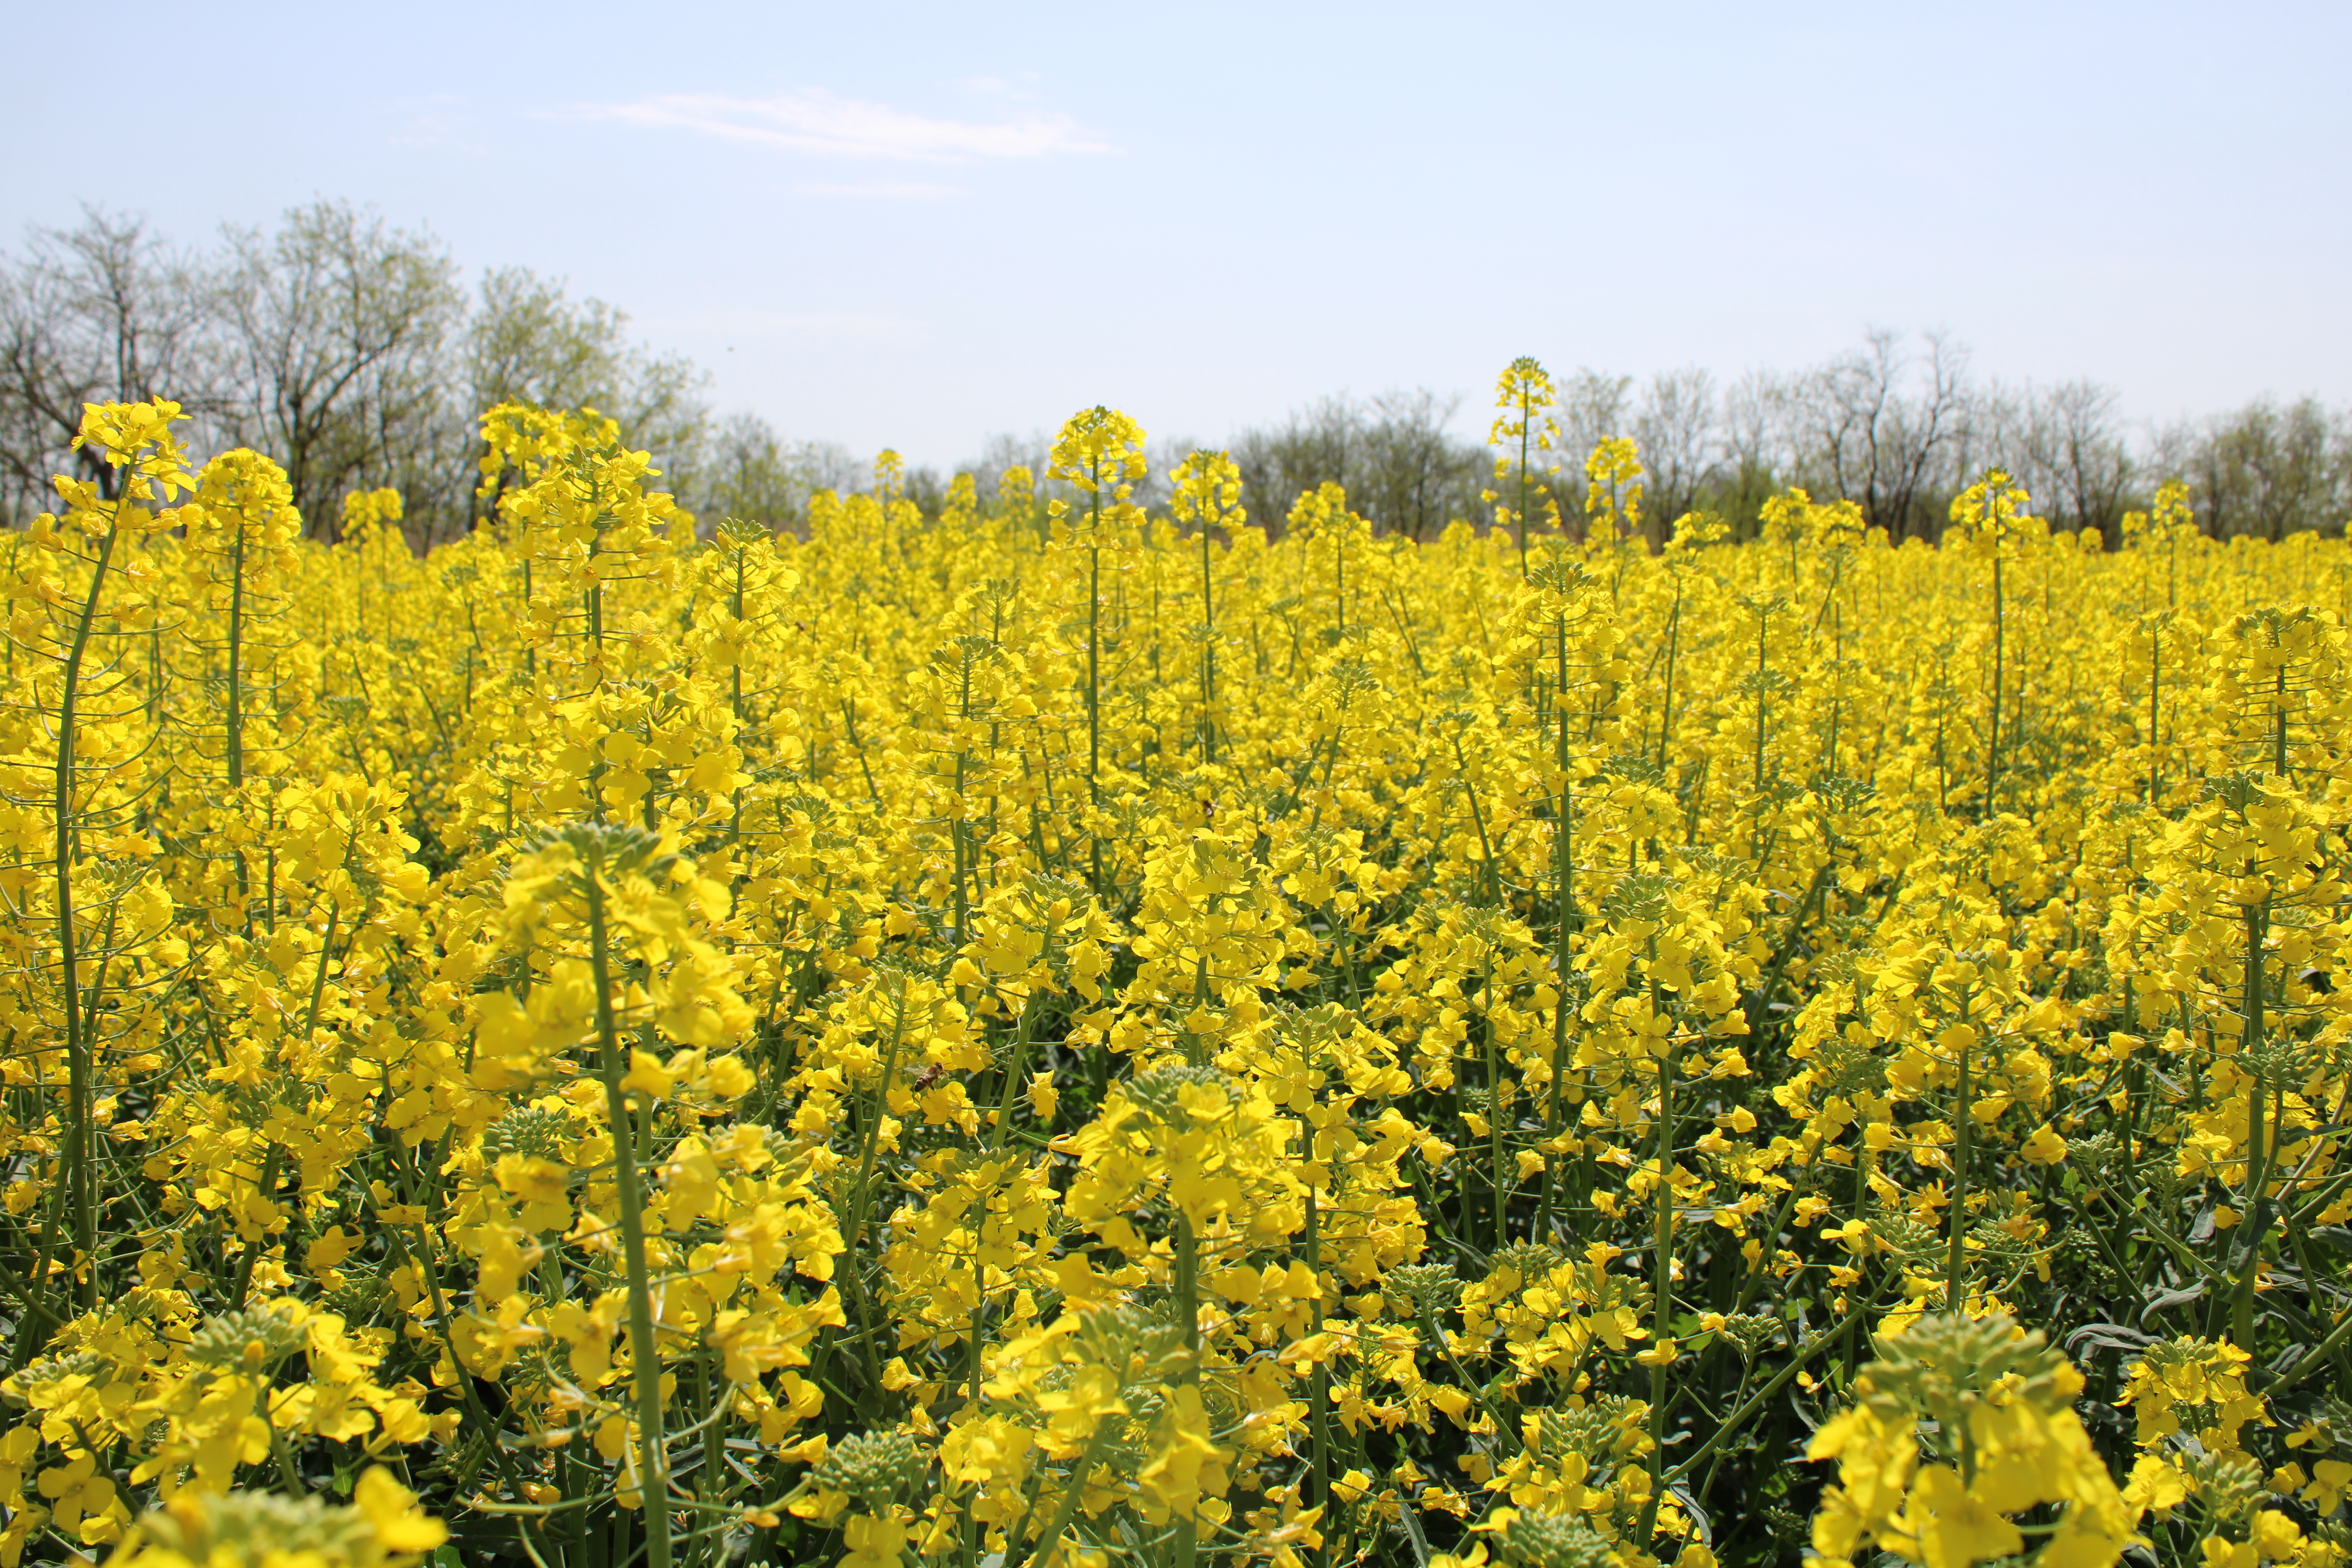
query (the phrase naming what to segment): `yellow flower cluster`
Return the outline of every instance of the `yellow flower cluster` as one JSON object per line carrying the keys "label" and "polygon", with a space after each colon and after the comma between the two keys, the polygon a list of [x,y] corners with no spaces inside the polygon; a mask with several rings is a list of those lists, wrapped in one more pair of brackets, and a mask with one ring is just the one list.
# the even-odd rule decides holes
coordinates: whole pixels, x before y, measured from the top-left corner
{"label": "yellow flower cluster", "polygon": [[1096,407],[988,497],[963,477],[927,512],[885,453],[871,493],[815,497],[805,537],[685,514],[609,417],[506,405],[485,416],[477,529],[423,559],[404,546],[396,492],[354,494],[324,543],[266,457],[183,455],[168,402],[91,408],[89,473],[6,550],[0,784],[0,1565],[108,1552],[125,1564],[836,1564],[866,1568],[1761,1564],[2336,1565],[2350,1558],[2352,984],[2352,552],[2339,541],[2210,544],[2168,487],[2114,553],[2049,530],[1999,473],[1964,494],[1942,546],[1891,545],[1850,504],[1781,494],[1744,543],[1712,517],[1645,517],[1641,452],[1604,441],[1563,509],[1551,379],[1526,360],[1500,384],[1495,513],[1424,543],[1375,534],[1339,488],[1254,497],[1225,453],[1185,457],[1154,509],[1142,428]]}
{"label": "yellow flower cluster", "polygon": [[[2046,1505],[2059,1510],[2053,1529],[2032,1560],[2046,1568],[2113,1563],[2137,1522],[2071,1407],[2084,1383],[2073,1367],[2001,1313],[1981,1320],[1945,1315],[1919,1320],[1885,1342],[1881,1356],[1855,1383],[1856,1404],[1823,1425],[1807,1448],[1807,1458],[1839,1460],[1839,1479],[1812,1523],[1813,1563],[1844,1568],[1862,1541],[1874,1540],[1907,1559],[1937,1568],[2016,1557],[2026,1539],[2011,1517]],[[1928,1432],[1934,1447],[1923,1454],[1922,1436]]]}

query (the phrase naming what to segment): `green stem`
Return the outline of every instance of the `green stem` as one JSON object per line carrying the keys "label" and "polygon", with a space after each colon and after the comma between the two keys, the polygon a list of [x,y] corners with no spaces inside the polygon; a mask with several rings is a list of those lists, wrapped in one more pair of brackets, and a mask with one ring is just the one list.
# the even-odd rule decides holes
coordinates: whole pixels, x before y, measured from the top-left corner
{"label": "green stem", "polygon": [[[1652,1349],[1663,1347],[1671,1338],[1674,1195],[1672,1181],[1675,1135],[1674,1089],[1680,1055],[1678,1047],[1670,1047],[1660,1067],[1660,1103],[1657,1144],[1657,1184],[1654,1204]],[[1668,1368],[1663,1363],[1651,1367],[1650,1421],[1653,1451],[1663,1463],[1668,1389]],[[1663,1480],[1653,1487],[1637,1538],[1643,1543],[1651,1540],[1664,1489]],[[1651,986],[1653,1009],[1660,1001],[1655,982]]]}
{"label": "green stem", "polygon": [[2337,1352],[2352,1333],[2352,1312],[2347,1312],[2325,1338],[2282,1373],[2273,1377],[2260,1391],[2264,1397],[2274,1397],[2292,1387]]}
{"label": "green stem", "polygon": [[1523,384],[1520,395],[1519,418],[1518,503],[1516,517],[1519,565],[1523,581],[1527,575],[1527,514],[1529,479],[1528,466],[1532,416],[1532,395]]}
{"label": "green stem", "polygon": [[888,1092],[904,1040],[906,1012],[903,979],[895,996],[893,1032],[886,1052],[874,1116],[867,1128],[849,1204],[851,1214],[846,1244],[842,1256],[850,1304],[856,1315],[856,1344],[866,1371],[865,1396],[860,1399],[861,1409],[870,1421],[877,1413],[866,1407],[872,1395],[880,1391],[882,1369],[875,1343],[876,1322],[857,1257],[866,1226],[873,1171],[877,1160],[882,1126],[888,1114]]}
{"label": "green stem", "polygon": [[1554,847],[1555,878],[1554,984],[1559,994],[1555,1003],[1549,1104],[1546,1116],[1545,1188],[1531,1238],[1538,1242],[1547,1241],[1557,1182],[1557,1155],[1551,1146],[1562,1134],[1570,1009],[1570,937],[1575,915],[1572,855],[1573,799],[1570,753],[1565,616],[1556,618],[1555,768],[1560,778]]}
{"label": "green stem", "polygon": [[[1090,490],[1091,520],[1088,546],[1089,568],[1087,710],[1088,731],[1088,788],[1090,811],[1100,811],[1099,763],[1100,741],[1099,662],[1100,649],[1099,623],[1100,593],[1099,559],[1101,464],[1097,458],[1094,467],[1094,485]],[[1088,823],[1092,892],[1100,897],[1103,885],[1101,842],[1097,824]]]}
{"label": "green stem", "polygon": [[[1195,1385],[1199,1383],[1202,1348],[1199,1321],[1198,1242],[1191,1216],[1179,1213],[1175,1266],[1175,1291],[1183,1331],[1187,1357],[1181,1381]],[[1198,1521],[1194,1512],[1188,1510],[1177,1526],[1175,1568],[1194,1568],[1198,1552]]]}
{"label": "green stem", "polygon": [[[1958,1055],[1955,1125],[1954,1186],[1950,1207],[1949,1235],[1948,1243],[1946,1310],[1957,1313],[1962,1310],[1961,1284],[1964,1264],[1972,1123],[1970,1084],[1971,1047],[1964,1042]],[[1967,1010],[1964,997],[1962,1011],[1965,1030]]]}
{"label": "green stem", "polygon": [[[1313,1370],[1310,1394],[1310,1426],[1313,1445],[1310,1506],[1328,1510],[1330,1499],[1328,1471],[1331,1445],[1329,1372],[1328,1364],[1319,1352]],[[1305,1251],[1307,1267],[1317,1281],[1318,1292],[1311,1303],[1311,1334],[1318,1339],[1325,1329],[1320,1287],[1319,1209],[1317,1194],[1311,1187],[1306,1194]],[[1311,1164],[1313,1136],[1311,1129],[1307,1134]]]}
{"label": "green stem", "polygon": [[[458,1358],[450,1327],[451,1317],[440,1280],[440,1266],[431,1243],[429,1226],[421,1218],[415,1225],[420,1252],[415,1263],[426,1285],[443,1351],[446,1353],[462,1403],[488,1440],[490,1453],[510,1491],[520,1489],[503,1447],[497,1441],[497,1426],[481,1403],[471,1374]],[[400,1262],[409,1262],[396,1226],[385,1226],[383,1233]],[[368,1200],[373,1214],[373,1200]]]}
{"label": "green stem", "polygon": [[2252,1344],[2253,1296],[2260,1271],[2263,1242],[2270,1226],[2272,1205],[2267,1193],[2276,1148],[2275,1131],[2266,1139],[2264,1121],[2266,1083],[2256,1059],[2263,1036],[2263,952],[2266,904],[2249,905],[2245,911],[2244,1023],[2239,1058],[2248,1079],[2247,1213],[2242,1219],[2246,1228],[2243,1258],[2232,1293],[2230,1337],[2242,1349]]}
{"label": "green stem", "polygon": [[[261,1237],[247,1247],[238,1265],[234,1288],[229,1295],[233,1309],[242,1309],[247,1299],[252,1273],[257,1255],[268,1246],[268,1227],[264,1222]],[[264,1203],[274,1207],[274,1194],[281,1164],[282,1148],[273,1142],[268,1149],[255,1189]]]}
{"label": "green stem", "polygon": [[1490,1184],[1493,1199],[1493,1248],[1499,1251],[1507,1242],[1507,1222],[1509,1196],[1505,1173],[1505,1142],[1503,1132],[1507,1089],[1492,1017],[1494,979],[1490,969],[1480,990],[1485,1056]]}
{"label": "green stem", "polygon": [[267,1374],[259,1379],[256,1393],[256,1416],[264,1425],[282,1483],[290,1498],[302,1498],[308,1491],[283,1433],[275,1426],[270,1400],[270,1380]]}
{"label": "green stem", "polygon": [[[243,784],[242,637],[244,609],[246,539],[242,512],[236,521],[231,551],[232,579],[227,627],[227,679],[225,740],[226,783],[233,791]],[[240,873],[243,858],[241,850],[238,858]]]}
{"label": "green stem", "polygon": [[[95,1310],[99,1300],[97,1216],[93,1121],[94,1055],[80,996],[71,872],[76,837],[73,794],[79,677],[111,556],[120,535],[121,502],[118,501],[100,551],[62,673],[59,701],[54,809],[57,923],[69,1079],[67,1158],[75,1242],[78,1296],[83,1310]],[[94,1014],[99,995],[94,987],[89,1006]]]}
{"label": "green stem", "polygon": [[1215,757],[1215,736],[1213,717],[1214,658],[1215,645],[1210,531],[1208,515],[1204,510],[1201,523],[1202,547],[1202,585],[1204,637],[1202,645],[1201,737],[1204,763],[1213,763]]}
{"label": "green stem", "polygon": [[1674,699],[1683,593],[1682,578],[1678,573],[1675,577],[1675,598],[1668,624],[1664,671],[1664,699],[1662,708],[1659,764],[1662,769],[1667,764],[1669,743],[1674,731]]}
{"label": "green stem", "polygon": [[[1024,1568],[1045,1568],[1045,1558],[1055,1549],[1074,1518],[1083,1498],[1087,1477],[1092,1472],[1119,1417],[1107,1416],[1101,1418],[1072,1472],[1054,1518],[1036,1549],[1026,1561]],[[1025,1512],[1013,1535],[1007,1537],[1007,1553],[1017,1544],[1017,1535],[1026,1525],[1031,1515]]]}
{"label": "green stem", "polygon": [[990,1152],[992,1156],[1001,1152],[1011,1136],[1013,1102],[1018,1093],[1021,1075],[1024,1068],[1030,1046],[1036,999],[1034,995],[1025,1002],[1016,1021],[1014,1047],[1001,1090],[995,1128],[992,1137]]}
{"label": "green stem", "polygon": [[[1843,1327],[1821,1330],[1799,1345],[1789,1361],[1773,1377],[1729,1414],[1706,1441],[1685,1459],[1661,1476],[1658,1486],[1685,1479],[1699,1464],[1717,1451],[1817,1355],[1842,1338]],[[1878,1303],[1874,1299],[1868,1310],[1874,1310]]]}
{"label": "green stem", "polygon": [[640,1441],[640,1492],[650,1568],[670,1568],[672,1561],[659,1362],[646,1254],[641,1183],[635,1152],[617,1029],[612,1008],[601,857],[588,864],[586,881],[592,962],[595,984],[600,1071],[604,1085],[614,1164],[629,1303],[630,1342]]}
{"label": "green stem", "polygon": [[[2002,563],[1999,537],[1995,536],[1992,572],[1994,664],[1992,702],[1988,747],[1987,777],[1984,814],[1988,818],[1995,814],[2005,668],[2005,639]],[[1990,492],[1986,498],[1989,520],[1995,500]]]}

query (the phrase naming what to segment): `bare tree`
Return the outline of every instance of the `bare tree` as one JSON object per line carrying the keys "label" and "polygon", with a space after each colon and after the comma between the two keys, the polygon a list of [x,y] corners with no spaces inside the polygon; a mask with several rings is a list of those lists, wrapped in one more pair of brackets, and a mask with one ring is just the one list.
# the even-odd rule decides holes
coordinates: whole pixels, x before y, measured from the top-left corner
{"label": "bare tree", "polygon": [[1605,374],[1586,367],[1563,379],[1560,384],[1555,422],[1559,431],[1559,453],[1563,472],[1570,477],[1570,488],[1580,497],[1586,460],[1601,441],[1633,434],[1632,376]]}
{"label": "bare tree", "polygon": [[809,499],[820,489],[849,490],[872,478],[845,448],[831,443],[785,441],[763,417],[740,412],[719,423],[699,471],[700,485],[688,499],[699,519],[708,524],[730,517],[762,522],[774,529],[805,532]]}
{"label": "bare tree", "polygon": [[2289,532],[2313,529],[2342,530],[2352,500],[2344,480],[2352,465],[2352,430],[2309,396],[2283,407],[2267,396],[2227,416],[2213,418],[2173,443],[2176,458],[2188,475],[2200,527],[2216,538],[2244,534],[2277,541]]}
{"label": "bare tree", "polygon": [[593,406],[617,419],[635,444],[677,461],[691,452],[708,428],[709,414],[700,395],[709,377],[681,354],[655,353],[629,339],[627,312],[593,297],[572,301],[562,280],[545,279],[524,268],[493,269],[485,276],[461,339],[465,385],[469,405],[479,410],[510,399],[559,407]]}
{"label": "bare tree", "polygon": [[1474,515],[1485,462],[1479,447],[1451,432],[1450,424],[1461,406],[1461,398],[1417,389],[1380,394],[1370,400],[1364,450],[1361,509],[1376,528],[1418,540],[1433,537],[1452,521]]}
{"label": "bare tree", "polygon": [[456,264],[432,237],[401,231],[344,203],[321,202],[290,211],[274,230],[228,229],[214,256],[185,256],[155,239],[142,222],[91,209],[73,231],[32,229],[19,256],[0,257],[0,507],[16,520],[46,504],[49,475],[77,462],[110,485],[112,475],[68,449],[84,402],[168,395],[197,416],[190,444],[199,451],[241,443],[267,451],[284,465],[312,529],[331,535],[344,489],[390,484],[404,491],[411,536],[430,544],[471,522],[480,412],[506,397],[598,409],[617,418],[628,440],[651,448],[674,489],[689,492],[709,432],[704,374],[681,355],[657,353],[629,339],[624,312],[519,268],[490,272],[470,302],[458,286]]}
{"label": "bare tree", "polygon": [[1769,371],[1750,370],[1734,383],[1723,401],[1724,462],[1716,502],[1744,537],[1752,528],[1765,500],[1780,488],[1791,465],[1790,389],[1788,378]]}
{"label": "bare tree", "polygon": [[[457,362],[452,378],[466,430],[467,456],[458,471],[469,475],[482,448],[471,423],[484,411],[508,400],[561,408],[593,408],[615,419],[631,445],[651,452],[664,486],[683,496],[707,489],[697,470],[711,434],[709,409],[702,395],[709,377],[683,355],[653,352],[629,337],[627,313],[596,298],[572,299],[564,282],[520,267],[488,270],[454,343]],[[738,428],[732,452],[710,454],[721,465],[734,461],[740,479],[745,430]]]}
{"label": "bare tree", "polygon": [[[252,444],[283,462],[314,530],[331,533],[341,490],[391,483],[404,493],[412,537],[427,545],[470,525],[482,410],[507,398],[610,413],[693,510],[796,526],[814,490],[866,488],[867,466],[832,443],[785,440],[755,416],[712,426],[702,371],[633,340],[624,311],[523,268],[492,269],[469,295],[439,243],[337,202],[295,208],[274,231],[227,230],[216,253],[174,250],[137,220],[90,208],[72,230],[32,228],[18,253],[0,256],[0,518],[20,522],[49,502],[49,475],[74,468],[110,486],[112,474],[69,447],[85,402],[169,395],[194,414],[193,448]],[[1564,381],[1555,414],[1557,472],[1536,477],[1571,530],[1582,512],[1585,457],[1604,438],[1632,436],[1642,453],[1653,544],[1686,511],[1718,511],[1744,534],[1783,486],[1853,500],[1895,539],[1936,537],[1956,491],[1989,463],[2011,468],[2056,524],[2118,540],[2121,515],[2159,478],[2187,478],[2200,525],[2216,536],[2342,530],[2352,509],[2352,420],[2311,400],[2259,400],[2233,413],[2128,437],[2113,392],[2084,380],[2018,389],[1971,384],[1965,351],[1938,332],[1916,340],[1873,328],[1857,349],[1795,374],[1752,370],[1725,387],[1696,367],[1633,379],[1587,368]],[[1452,430],[1461,399],[1417,389],[1323,399],[1230,440],[1255,520],[1276,532],[1297,493],[1337,481],[1376,528],[1425,539],[1455,519],[1480,519],[1486,452]],[[1046,437],[995,437],[972,469],[986,495],[1017,465],[1045,492]],[[1158,475],[1191,444],[1159,442],[1142,500],[1162,499]],[[908,495],[945,493],[936,476],[918,468],[902,476]]]}
{"label": "bare tree", "polygon": [[1387,392],[1364,400],[1336,395],[1292,413],[1281,426],[1243,430],[1231,438],[1228,448],[1242,474],[1252,517],[1276,533],[1295,498],[1327,482],[1343,486],[1354,508],[1380,531],[1426,539],[1451,521],[1479,514],[1478,489],[1486,465],[1483,447],[1450,432],[1450,422],[1460,408],[1460,400],[1419,388]]}
{"label": "bare tree", "polygon": [[83,222],[72,230],[33,228],[22,258],[0,267],[0,481],[6,515],[20,520],[49,505],[51,474],[77,467],[110,491],[115,473],[87,451],[77,457],[69,449],[85,403],[173,396],[198,416],[216,413],[214,368],[208,362],[206,285],[200,264],[171,249],[148,233],[142,221],[86,207]]}
{"label": "bare tree", "polygon": [[463,308],[452,261],[431,239],[397,231],[342,203],[322,202],[291,211],[277,233],[229,230],[230,262],[218,298],[241,397],[235,414],[237,436],[278,458],[287,469],[296,504],[316,531],[330,529],[333,503],[350,482],[393,474],[443,410],[441,355]]}
{"label": "bare tree", "polygon": [[1886,528],[1891,538],[1936,537],[1943,521],[1937,502],[1938,467],[1964,418],[1968,403],[1966,352],[1941,333],[1927,333],[1924,360],[1906,353],[1896,332],[1875,327],[1866,334],[1865,345],[1802,377],[1790,400],[1797,471],[1833,494],[1857,501],[1872,524]]}
{"label": "bare tree", "polygon": [[1999,460],[2013,473],[2054,526],[2070,531],[2095,530],[2108,549],[2120,545],[2121,522],[2137,469],[2120,426],[2116,394],[2089,381],[2074,380],[2042,391],[2029,387],[2017,395],[1995,395],[1986,399],[1999,426]]}
{"label": "bare tree", "polygon": [[973,474],[979,493],[986,499],[999,495],[1003,476],[1016,467],[1028,470],[1033,486],[1042,484],[1050,461],[1051,438],[1040,431],[1024,437],[1005,433],[993,434],[984,441],[980,457],[958,467]]}
{"label": "bare tree", "polygon": [[1360,464],[1367,436],[1363,412],[1355,401],[1343,394],[1325,398],[1303,409],[1294,410],[1278,427],[1244,429],[1232,438],[1227,447],[1241,474],[1255,521],[1277,537],[1292,503],[1300,493],[1334,482],[1353,492],[1360,487]]}
{"label": "bare tree", "polygon": [[1705,368],[1692,367],[1654,374],[1644,388],[1632,426],[1644,468],[1647,492],[1645,529],[1654,547],[1663,544],[1675,521],[1698,507],[1702,496],[1717,486],[1724,464],[1722,431],[1714,378]]}

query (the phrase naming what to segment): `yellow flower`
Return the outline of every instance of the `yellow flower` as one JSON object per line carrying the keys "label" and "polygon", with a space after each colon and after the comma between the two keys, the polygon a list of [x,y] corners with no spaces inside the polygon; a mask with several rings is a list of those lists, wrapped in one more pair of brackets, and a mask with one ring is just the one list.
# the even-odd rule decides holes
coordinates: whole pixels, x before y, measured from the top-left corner
{"label": "yellow flower", "polygon": [[2037,1163],[2053,1164],[2064,1161],[2067,1153],[2067,1142],[2053,1129],[2046,1125],[2039,1128],[2021,1144],[2021,1152],[2028,1159]]}
{"label": "yellow flower", "polygon": [[1146,1493],[1161,1506],[1181,1513],[1190,1513],[1203,1497],[1222,1497],[1226,1489],[1225,1455],[1212,1437],[1199,1387],[1188,1384],[1173,1389],[1148,1442],[1148,1458],[1137,1476]]}

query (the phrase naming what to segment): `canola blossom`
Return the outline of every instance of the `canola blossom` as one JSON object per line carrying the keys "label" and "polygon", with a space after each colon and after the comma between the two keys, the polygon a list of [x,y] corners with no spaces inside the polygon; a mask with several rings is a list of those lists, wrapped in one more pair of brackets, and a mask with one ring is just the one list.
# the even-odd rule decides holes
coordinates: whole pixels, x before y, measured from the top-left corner
{"label": "canola blossom", "polygon": [[1563,1568],[1781,1563],[2332,1565],[2352,1559],[2352,552],[2341,540],[2213,543],[2168,486],[2116,550],[2050,530],[2000,473],[1966,491],[1939,545],[1891,544],[1850,504],[1778,496],[1749,542],[1696,514],[1646,544],[1639,450],[1615,439],[1589,455],[1581,517],[1554,508],[1550,378],[1522,360],[1499,384],[1492,511],[1425,543],[1376,535],[1339,489],[1255,497],[1222,452],[1187,457],[1147,508],[1144,430],[1106,407],[1070,419],[1044,472],[919,509],[885,453],[872,494],[817,496],[804,537],[684,513],[609,418],[506,405],[485,416],[478,528],[420,559],[390,489],[352,494],[335,545],[312,539],[276,465],[247,450],[192,461],[167,402],[92,406],[54,513],[6,539],[0,752],[0,1565],[805,1564],[850,1568]]}

